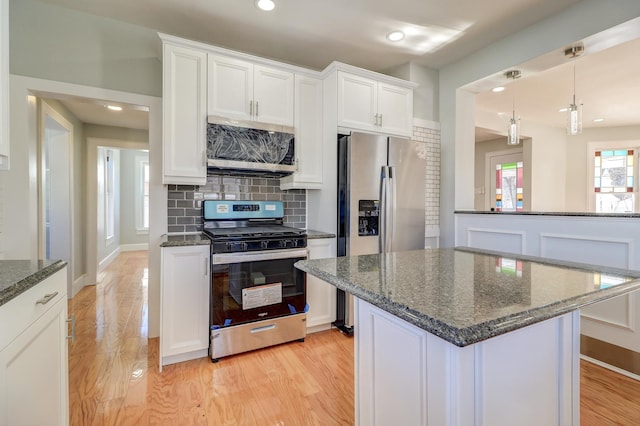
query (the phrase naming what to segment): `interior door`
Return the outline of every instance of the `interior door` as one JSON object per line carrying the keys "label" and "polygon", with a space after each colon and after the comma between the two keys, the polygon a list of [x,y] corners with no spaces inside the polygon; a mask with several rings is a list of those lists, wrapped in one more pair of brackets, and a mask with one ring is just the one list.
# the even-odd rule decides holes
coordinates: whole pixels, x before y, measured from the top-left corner
{"label": "interior door", "polygon": [[[486,178],[488,181],[486,186],[491,188],[485,201],[488,210],[492,208],[497,209],[496,200],[496,195],[498,179],[496,172],[498,164],[502,169],[506,165],[512,165],[523,161],[522,152],[517,152],[491,156],[488,160],[488,166],[486,172]],[[518,196],[517,181],[517,168],[509,168],[507,171],[503,170],[500,177],[501,201],[501,211],[517,211],[517,200]],[[527,194],[519,194],[522,199]]]}

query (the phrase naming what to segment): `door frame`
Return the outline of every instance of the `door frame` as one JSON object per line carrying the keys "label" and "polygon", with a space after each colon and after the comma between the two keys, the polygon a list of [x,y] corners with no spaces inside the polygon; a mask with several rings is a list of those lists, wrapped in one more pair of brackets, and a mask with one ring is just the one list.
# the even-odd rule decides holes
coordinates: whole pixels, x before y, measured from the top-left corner
{"label": "door frame", "polygon": [[5,188],[7,198],[14,197],[18,201],[10,206],[4,205],[4,211],[6,223],[12,222],[12,227],[3,229],[4,242],[14,244],[12,253],[22,258],[37,259],[37,177],[35,173],[37,166],[37,139],[33,95],[51,98],[62,96],[81,97],[99,99],[109,102],[118,102],[149,106],[150,203],[148,304],[149,338],[158,337],[160,329],[160,278],[161,260],[160,245],[167,228],[167,186],[162,183],[163,172],[162,135],[162,97],[151,96],[62,82],[22,76],[11,74],[10,78],[11,126],[11,139],[20,142],[12,145],[12,168],[8,173],[8,179],[15,178],[11,187]]}
{"label": "door frame", "polygon": [[[485,155],[485,188],[489,189],[485,193],[485,209],[488,210],[494,208],[496,184],[495,183],[495,167],[492,167],[492,162],[496,157],[511,156],[519,155],[520,157],[519,161],[523,161],[524,154],[522,149],[512,149],[510,150],[506,150],[487,152]],[[528,194],[522,194],[525,196]]]}
{"label": "door frame", "polygon": [[86,205],[87,217],[87,278],[89,283],[93,283],[97,282],[97,275],[100,269],[98,255],[98,234],[97,230],[98,224],[98,177],[96,172],[98,165],[98,147],[104,147],[118,149],[145,150],[150,150],[150,143],[127,141],[112,139],[89,137],[86,141],[87,150],[86,155],[87,189]]}
{"label": "door frame", "polygon": [[[67,211],[69,215],[69,259],[65,259],[67,262],[69,271],[74,271],[76,250],[74,242],[75,241],[74,186],[74,181],[73,164],[74,126],[49,104],[43,99],[39,97],[38,102],[39,117],[38,134],[38,240],[38,252],[39,258],[46,259],[46,239],[45,235],[46,229],[45,221],[46,211],[45,178],[44,170],[45,168],[45,145],[47,141],[46,132],[47,125],[46,123],[47,117],[51,118],[67,131],[68,136],[67,143],[68,154],[66,159],[69,166],[69,178],[66,186],[68,193],[68,200]],[[67,278],[67,295],[73,295],[77,292],[73,289],[74,280],[71,272]]]}

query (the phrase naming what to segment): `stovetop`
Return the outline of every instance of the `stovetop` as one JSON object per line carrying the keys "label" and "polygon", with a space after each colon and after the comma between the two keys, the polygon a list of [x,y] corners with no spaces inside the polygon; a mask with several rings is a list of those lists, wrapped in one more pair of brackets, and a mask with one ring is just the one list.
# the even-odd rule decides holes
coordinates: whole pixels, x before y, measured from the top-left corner
{"label": "stovetop", "polygon": [[226,253],[250,251],[258,251],[306,247],[307,239],[306,230],[283,226],[284,209],[282,201],[220,201],[206,200],[203,207],[204,231],[212,240],[212,253]]}
{"label": "stovetop", "polygon": [[302,229],[294,228],[281,225],[256,225],[254,226],[246,226],[230,228],[205,228],[204,232],[211,236],[213,238],[236,238],[240,239],[244,238],[265,237],[292,237],[305,235],[306,231]]}

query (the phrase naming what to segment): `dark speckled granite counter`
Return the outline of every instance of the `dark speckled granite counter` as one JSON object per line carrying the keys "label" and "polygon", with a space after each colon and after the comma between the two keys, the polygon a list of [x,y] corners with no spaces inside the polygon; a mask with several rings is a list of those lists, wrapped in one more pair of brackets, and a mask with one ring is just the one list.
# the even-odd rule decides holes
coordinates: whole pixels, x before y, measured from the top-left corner
{"label": "dark speckled granite counter", "polygon": [[475,343],[557,316],[573,311],[587,305],[632,291],[640,288],[640,271],[629,271],[494,252],[462,248],[458,249],[434,249],[349,257],[300,261],[295,264],[299,269],[316,276],[359,298],[460,347]]}
{"label": "dark speckled granite counter", "polygon": [[211,241],[205,234],[199,233],[181,233],[179,234],[163,234],[161,242],[160,247],[173,247],[182,246],[205,245],[210,245]]}
{"label": "dark speckled granite counter", "polygon": [[534,211],[518,212],[508,212],[486,211],[464,210],[456,210],[454,214],[478,214],[501,215],[531,216],[562,216],[585,217],[596,217],[619,218],[640,218],[640,213],[607,213],[585,212],[538,212]]}
{"label": "dark speckled granite counter", "polygon": [[334,233],[311,230],[308,229],[306,232],[307,232],[307,238],[310,239],[316,239],[331,238],[335,238],[336,236]]}
{"label": "dark speckled granite counter", "polygon": [[66,262],[59,260],[0,260],[0,306],[1,306],[28,290],[66,266]]}

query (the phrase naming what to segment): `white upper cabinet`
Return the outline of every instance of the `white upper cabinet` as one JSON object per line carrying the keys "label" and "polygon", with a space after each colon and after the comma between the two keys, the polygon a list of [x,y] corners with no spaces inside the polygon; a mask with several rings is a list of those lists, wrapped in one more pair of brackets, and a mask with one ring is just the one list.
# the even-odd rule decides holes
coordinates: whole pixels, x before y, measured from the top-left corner
{"label": "white upper cabinet", "polygon": [[285,190],[292,189],[317,189],[321,187],[323,179],[323,134],[322,130],[323,124],[323,82],[319,79],[302,75],[295,75],[295,152],[297,171],[291,175],[281,179],[281,189]]}
{"label": "white upper cabinet", "polygon": [[378,83],[378,116],[379,128],[381,132],[389,134],[409,136],[412,136],[413,108],[413,90],[385,83]]}
{"label": "white upper cabinet", "polygon": [[208,54],[208,114],[243,120],[252,120],[267,123],[289,126],[294,126],[294,73],[255,64],[248,61],[211,54]]}
{"label": "white upper cabinet", "polygon": [[377,87],[378,83],[374,80],[342,72],[338,72],[338,125],[344,127],[374,131],[378,130],[377,120],[378,108]]}
{"label": "white upper cabinet", "polygon": [[9,137],[9,78],[9,0],[0,0],[0,170],[5,170],[9,169],[9,154],[10,148]]}
{"label": "white upper cabinet", "polygon": [[338,126],[354,129],[377,132],[393,135],[411,136],[412,132],[413,108],[413,89],[394,85],[342,71],[338,71]]}
{"label": "white upper cabinet", "polygon": [[163,120],[164,184],[186,184],[201,185],[206,183],[207,162],[206,153],[207,107],[206,102],[207,68],[207,53],[200,50],[168,43],[163,44]]}

